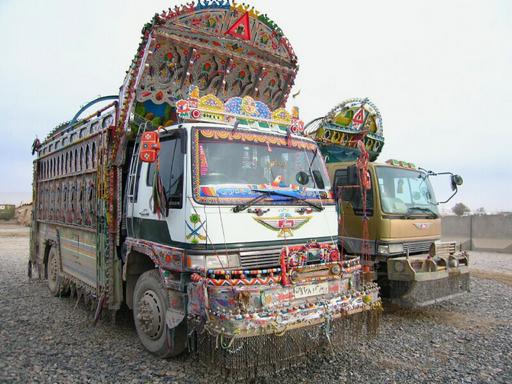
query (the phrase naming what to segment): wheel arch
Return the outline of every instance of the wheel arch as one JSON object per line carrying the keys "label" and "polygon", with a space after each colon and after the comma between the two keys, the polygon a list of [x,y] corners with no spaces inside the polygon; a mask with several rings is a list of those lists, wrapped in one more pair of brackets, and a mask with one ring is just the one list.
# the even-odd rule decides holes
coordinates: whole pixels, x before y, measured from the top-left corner
{"label": "wheel arch", "polygon": [[55,242],[51,240],[47,239],[44,243],[43,263],[44,269],[44,278],[47,279],[48,277],[48,262],[50,251],[53,246],[56,246],[56,242]]}
{"label": "wheel arch", "polygon": [[149,270],[155,269],[157,267],[151,257],[143,253],[135,251],[132,251],[127,254],[126,261],[124,267],[123,273],[123,277],[126,283],[125,296],[125,301],[128,307],[131,309],[133,308],[133,294],[135,287],[137,281],[140,275]]}

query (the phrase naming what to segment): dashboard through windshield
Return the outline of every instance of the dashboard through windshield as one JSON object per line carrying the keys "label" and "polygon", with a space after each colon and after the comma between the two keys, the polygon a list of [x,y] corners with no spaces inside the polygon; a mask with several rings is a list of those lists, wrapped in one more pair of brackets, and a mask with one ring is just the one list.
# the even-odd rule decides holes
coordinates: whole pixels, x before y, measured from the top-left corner
{"label": "dashboard through windshield", "polygon": [[429,216],[431,215],[438,216],[439,214],[433,190],[429,181],[425,174],[417,170],[379,166],[377,169],[377,175],[381,204],[383,212],[391,214],[405,214],[414,216],[418,215]]}
{"label": "dashboard through windshield", "polygon": [[[194,197],[197,202],[221,204],[235,204],[242,203],[261,195],[261,191],[281,191],[291,196],[311,201],[320,201],[324,203],[333,203],[328,175],[320,153],[315,144],[309,141],[295,138],[287,141],[286,137],[263,133],[240,131],[231,132],[225,129],[207,128],[195,128],[194,133],[193,150],[194,154],[193,171]],[[261,205],[279,201],[279,204],[302,204],[296,200],[274,194],[269,196]]]}

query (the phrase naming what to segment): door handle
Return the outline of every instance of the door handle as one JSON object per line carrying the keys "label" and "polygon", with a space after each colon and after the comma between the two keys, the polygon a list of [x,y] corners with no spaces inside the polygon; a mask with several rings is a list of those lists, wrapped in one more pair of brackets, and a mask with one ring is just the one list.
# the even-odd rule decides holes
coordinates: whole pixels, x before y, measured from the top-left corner
{"label": "door handle", "polygon": [[149,211],[146,209],[143,210],[138,213],[142,216],[149,216]]}

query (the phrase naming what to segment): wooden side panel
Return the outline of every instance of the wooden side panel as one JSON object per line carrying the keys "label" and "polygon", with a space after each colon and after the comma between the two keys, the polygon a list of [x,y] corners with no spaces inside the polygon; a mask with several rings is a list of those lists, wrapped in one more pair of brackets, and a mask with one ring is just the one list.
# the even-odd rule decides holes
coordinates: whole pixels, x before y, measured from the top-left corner
{"label": "wooden side panel", "polygon": [[104,131],[98,130],[87,131],[82,138],[76,132],[76,141],[71,141],[72,133],[54,142],[55,148],[59,142],[61,147],[48,152],[37,160],[35,164],[34,185],[34,240],[37,263],[41,268],[44,264],[45,252],[50,245],[58,245],[61,258],[61,270],[70,277],[74,278],[88,285],[94,289],[99,289],[98,275],[97,244],[96,224],[97,220],[97,197],[99,148],[106,135]]}
{"label": "wooden side panel", "polygon": [[72,228],[60,228],[60,242],[62,265],[62,270],[67,273],[79,279],[92,287],[96,287],[96,234]]}

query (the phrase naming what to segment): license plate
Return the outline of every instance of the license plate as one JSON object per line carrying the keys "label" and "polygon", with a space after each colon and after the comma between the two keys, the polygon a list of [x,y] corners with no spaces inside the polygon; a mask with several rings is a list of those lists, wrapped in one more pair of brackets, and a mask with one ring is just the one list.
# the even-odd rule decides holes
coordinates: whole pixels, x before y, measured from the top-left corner
{"label": "license plate", "polygon": [[320,295],[328,293],[328,282],[324,282],[319,284],[298,286],[294,287],[294,295],[296,299],[301,298]]}

